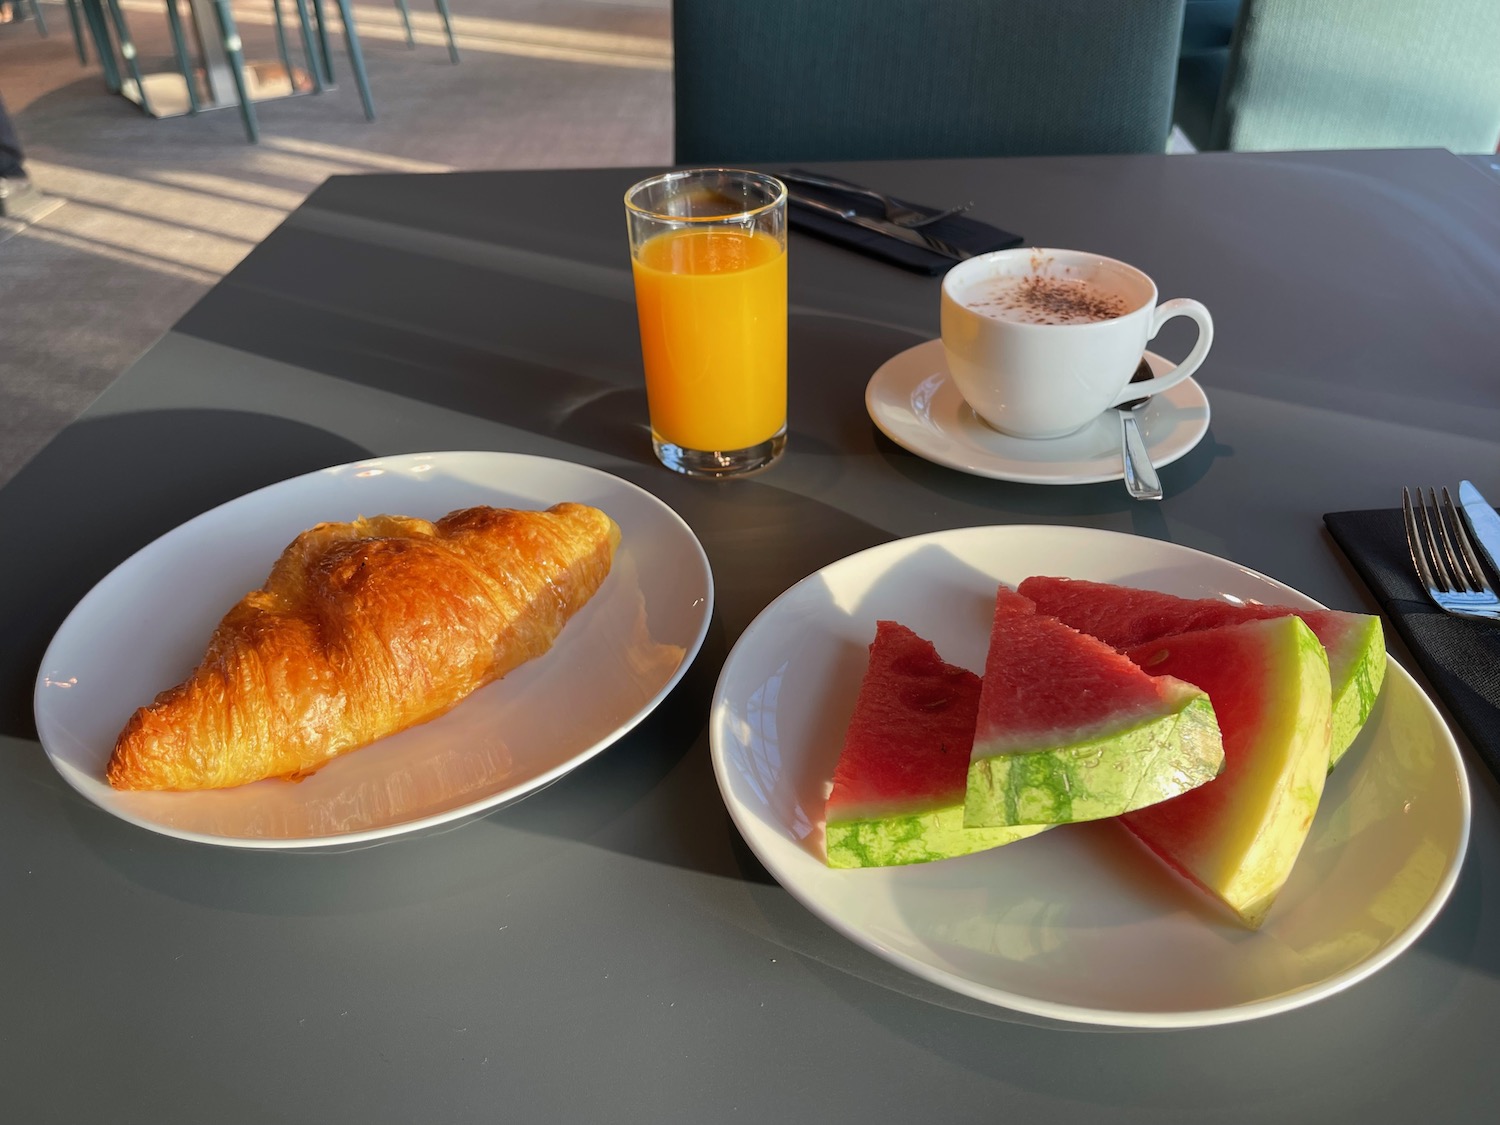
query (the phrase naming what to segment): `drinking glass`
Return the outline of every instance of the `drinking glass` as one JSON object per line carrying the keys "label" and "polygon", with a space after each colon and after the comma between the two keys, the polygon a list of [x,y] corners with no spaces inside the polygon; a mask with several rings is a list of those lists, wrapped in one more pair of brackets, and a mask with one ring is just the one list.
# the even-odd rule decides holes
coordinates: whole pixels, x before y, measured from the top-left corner
{"label": "drinking glass", "polygon": [[787,349],[786,190],[780,181],[762,173],[730,169],[697,169],[656,175],[631,187],[625,201],[653,446],[658,459],[669,468],[690,475],[723,478],[762,469],[780,456],[786,441]]}

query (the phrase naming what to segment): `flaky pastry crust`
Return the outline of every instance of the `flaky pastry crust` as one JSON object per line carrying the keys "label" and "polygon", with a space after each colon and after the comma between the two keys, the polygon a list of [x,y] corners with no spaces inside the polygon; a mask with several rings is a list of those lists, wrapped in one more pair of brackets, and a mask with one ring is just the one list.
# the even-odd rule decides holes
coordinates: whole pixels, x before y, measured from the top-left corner
{"label": "flaky pastry crust", "polygon": [[344,753],[444,713],[475,690],[548,650],[566,622],[595,593],[609,572],[620,531],[607,514],[586,505],[563,502],[544,512],[477,507],[455,511],[436,522],[390,514],[316,526],[298,536],[275,563],[264,587],[248,594],[218,624],[202,662],[187,680],[133,713],[117,740],[106,771],[114,788],[184,790],[230,787],[267,778],[301,776]]}

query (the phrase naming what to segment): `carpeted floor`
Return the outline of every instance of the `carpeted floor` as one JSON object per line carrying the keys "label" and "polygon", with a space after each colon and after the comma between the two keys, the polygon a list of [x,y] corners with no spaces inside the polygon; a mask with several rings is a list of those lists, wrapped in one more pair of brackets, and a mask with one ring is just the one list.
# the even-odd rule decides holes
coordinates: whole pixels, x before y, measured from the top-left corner
{"label": "carpeted floor", "polygon": [[[259,103],[262,143],[249,145],[235,109],[157,121],[105,90],[97,63],[80,66],[62,2],[41,4],[51,35],[43,39],[32,21],[0,25],[0,91],[23,138],[31,177],[58,205],[26,226],[0,218],[0,484],[11,476],[329,175],[381,171],[667,164],[671,154],[670,0],[450,0],[462,61],[451,65],[434,9],[411,0],[418,44],[408,49],[395,4],[367,0],[354,6],[378,117],[366,122],[338,39],[334,74],[344,80],[331,92]],[[122,0],[144,72],[173,68],[162,0]],[[247,58],[274,60],[277,54],[270,0],[240,0],[235,5]]]}

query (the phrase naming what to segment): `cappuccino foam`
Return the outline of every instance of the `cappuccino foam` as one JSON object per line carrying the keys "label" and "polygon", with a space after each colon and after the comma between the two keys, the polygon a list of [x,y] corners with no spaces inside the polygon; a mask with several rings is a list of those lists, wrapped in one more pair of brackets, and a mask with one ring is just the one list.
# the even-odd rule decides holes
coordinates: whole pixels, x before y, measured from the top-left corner
{"label": "cappuccino foam", "polygon": [[959,302],[969,309],[997,320],[1021,323],[1055,325],[1085,324],[1113,319],[1130,311],[1131,305],[1124,297],[1088,280],[1077,278],[1056,278],[1031,274],[1025,276],[996,277],[975,282],[958,295]]}

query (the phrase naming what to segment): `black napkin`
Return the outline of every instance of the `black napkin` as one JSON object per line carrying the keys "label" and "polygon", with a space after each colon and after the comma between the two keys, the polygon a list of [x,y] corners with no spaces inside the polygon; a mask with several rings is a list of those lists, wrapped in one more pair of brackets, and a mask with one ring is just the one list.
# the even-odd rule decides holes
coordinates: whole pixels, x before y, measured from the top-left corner
{"label": "black napkin", "polygon": [[1455,617],[1436,608],[1419,585],[1406,545],[1403,516],[1399,509],[1329,513],[1323,517],[1329,531],[1374,594],[1437,693],[1491,771],[1500,777],[1500,623]]}
{"label": "black napkin", "polygon": [[[791,201],[788,205],[790,226],[819,238],[913,271],[933,276],[944,273],[956,263],[952,258],[796,205]],[[1023,241],[1021,236],[962,215],[954,215],[924,227],[923,231],[975,255],[1016,246]],[[883,219],[885,214],[879,203],[854,195],[789,183],[796,194],[802,194],[870,218]],[[941,209],[915,204],[902,199],[900,203],[927,214],[935,214]]]}

